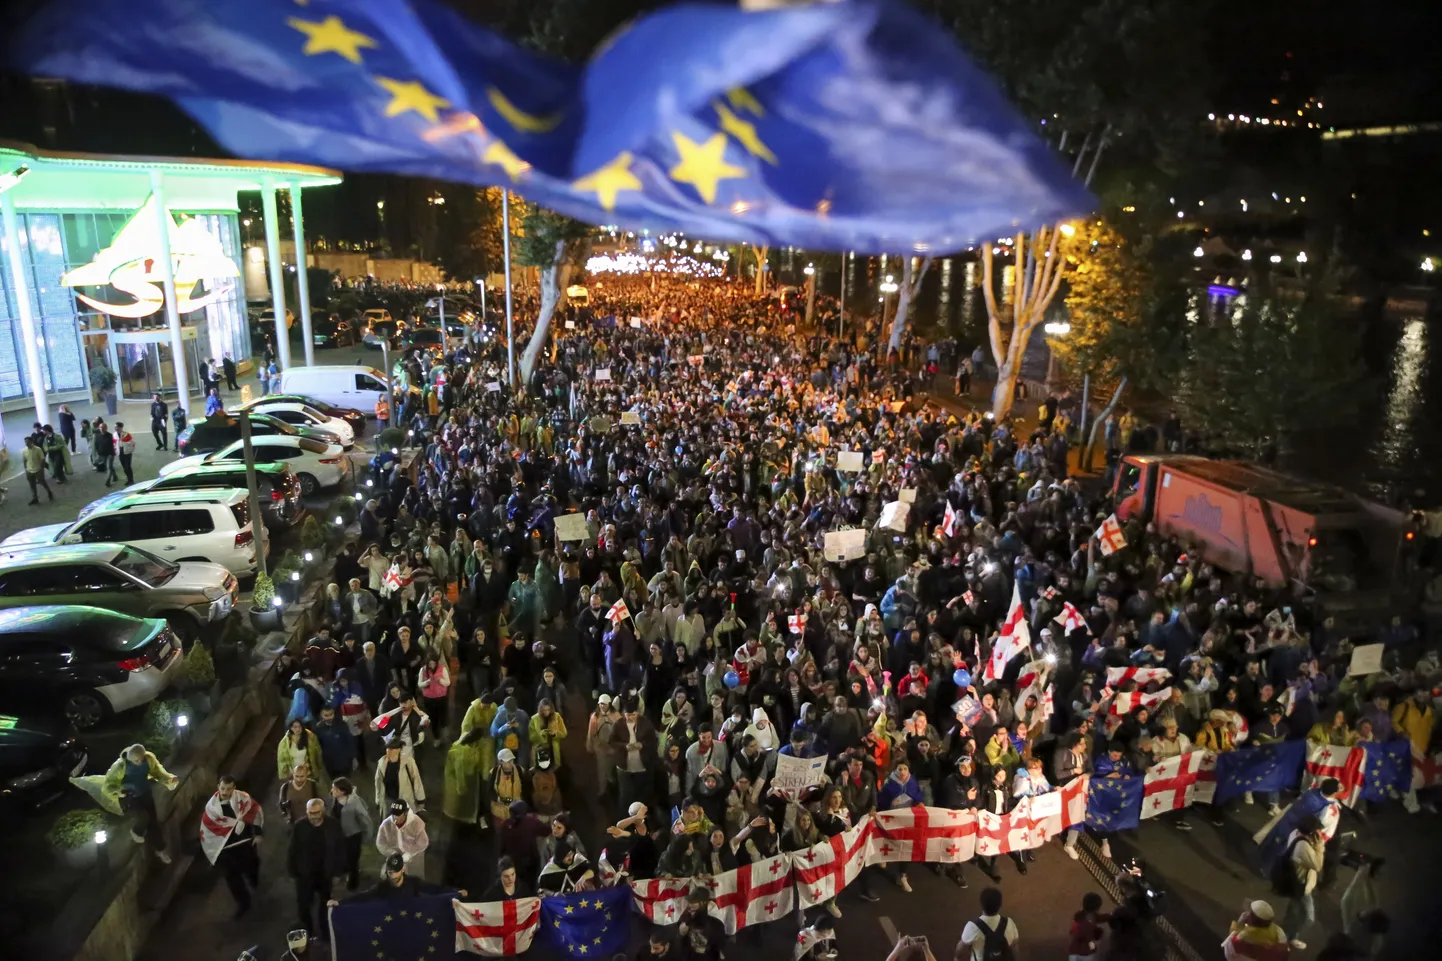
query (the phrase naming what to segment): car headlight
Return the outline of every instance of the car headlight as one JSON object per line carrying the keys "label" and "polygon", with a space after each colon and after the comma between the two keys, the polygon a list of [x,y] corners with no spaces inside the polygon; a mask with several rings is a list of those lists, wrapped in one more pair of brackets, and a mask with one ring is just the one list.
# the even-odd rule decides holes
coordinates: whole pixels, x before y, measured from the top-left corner
{"label": "car headlight", "polygon": [[206,587],[203,592],[206,599],[212,602],[229,596],[230,592],[226,589],[222,587]]}
{"label": "car headlight", "polygon": [[58,772],[52,768],[47,768],[9,779],[6,783],[10,789],[24,789],[34,787],[56,777]]}

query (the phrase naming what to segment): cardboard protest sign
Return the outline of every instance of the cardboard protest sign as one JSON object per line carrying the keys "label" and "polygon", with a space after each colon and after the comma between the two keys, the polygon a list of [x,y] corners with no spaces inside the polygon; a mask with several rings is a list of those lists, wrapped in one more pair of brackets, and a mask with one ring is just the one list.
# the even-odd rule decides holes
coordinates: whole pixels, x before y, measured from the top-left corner
{"label": "cardboard protest sign", "polygon": [[840,451],[837,456],[837,470],[849,472],[860,472],[863,467],[863,461],[861,452],[857,451]]}
{"label": "cardboard protest sign", "polygon": [[565,323],[565,329],[572,330],[576,329],[576,322],[568,319]]}
{"label": "cardboard protest sign", "polygon": [[836,562],[850,560],[864,557],[866,552],[866,530],[858,528],[839,531],[826,532],[824,539],[824,555],[826,560]]}
{"label": "cardboard protest sign", "polygon": [[629,320],[629,325],[631,328],[638,329],[642,326],[642,319],[639,317],[631,317]]}
{"label": "cardboard protest sign", "polygon": [[804,789],[820,783],[824,775],[824,769],[827,758],[825,756],[809,759],[777,754],[776,759],[776,770],[771,782],[771,787],[782,792],[789,798],[797,798]]}
{"label": "cardboard protest sign", "polygon": [[594,372],[594,379],[597,381],[611,381],[611,371],[609,367],[604,368],[597,368]]}
{"label": "cardboard protest sign", "polygon": [[584,514],[577,513],[555,516],[555,526],[557,538],[562,541],[590,541],[590,535]]}
{"label": "cardboard protest sign", "polygon": [[1385,644],[1374,644],[1357,646],[1353,650],[1347,676],[1377,673],[1382,670],[1382,660],[1385,649]]}
{"label": "cardboard protest sign", "polygon": [[486,388],[487,392],[499,392],[501,388],[500,382],[495,381],[487,383]]}
{"label": "cardboard protest sign", "polygon": [[642,422],[638,413],[634,412],[623,412],[620,421],[621,425],[635,425],[639,426]]}
{"label": "cardboard protest sign", "polygon": [[909,515],[910,505],[897,501],[884,505],[877,527],[893,530],[901,533],[905,533],[907,520]]}
{"label": "cardboard protest sign", "polygon": [[915,503],[917,493],[917,489],[913,488],[902,488],[898,494],[898,499],[900,503],[909,505]]}

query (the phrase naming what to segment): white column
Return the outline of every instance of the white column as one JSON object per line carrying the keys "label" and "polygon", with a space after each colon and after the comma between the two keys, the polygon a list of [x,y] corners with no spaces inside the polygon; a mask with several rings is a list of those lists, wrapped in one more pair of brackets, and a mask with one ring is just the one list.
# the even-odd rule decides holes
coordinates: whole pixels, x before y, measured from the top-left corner
{"label": "white column", "polygon": [[17,218],[9,193],[0,192],[0,215],[3,219],[3,231],[8,257],[12,289],[15,295],[21,328],[21,337],[24,347],[27,373],[35,406],[35,419],[43,424],[51,423],[43,369],[41,363],[36,323],[29,295],[29,285],[20,251],[20,242]]}
{"label": "white column", "polygon": [[301,187],[292,183],[289,188],[292,203],[293,231],[297,263],[296,267],[297,278],[298,307],[301,317],[305,361],[307,366],[314,366],[314,345],[308,283],[307,262],[308,258],[304,232]]}
{"label": "white column", "polygon": [[261,189],[269,275],[276,330],[276,357],[281,370],[288,369],[290,365],[290,351],[288,331],[285,319],[286,304],[283,283],[283,273],[279,244],[278,219],[274,180],[266,176]]}
{"label": "white column", "polygon": [[187,421],[189,409],[189,387],[187,362],[182,335],[177,295],[174,280],[174,265],[170,243],[170,231],[173,221],[166,205],[162,173],[153,169],[150,173],[151,186],[160,243],[160,267],[177,389],[177,405],[187,412]]}

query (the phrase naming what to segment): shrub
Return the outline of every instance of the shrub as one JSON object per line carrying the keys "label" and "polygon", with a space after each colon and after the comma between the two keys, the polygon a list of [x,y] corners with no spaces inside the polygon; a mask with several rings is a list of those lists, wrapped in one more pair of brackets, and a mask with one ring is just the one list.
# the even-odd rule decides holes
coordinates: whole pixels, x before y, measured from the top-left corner
{"label": "shrub", "polygon": [[89,374],[92,387],[99,391],[104,392],[114,389],[118,379],[114,370],[102,364],[97,364],[89,369]]}
{"label": "shrub", "polygon": [[407,432],[399,427],[389,427],[380,433],[377,440],[377,448],[381,450],[388,449],[401,449],[407,446]]}
{"label": "shrub", "polygon": [[272,606],[275,593],[273,579],[267,574],[262,572],[257,574],[252,591],[252,606],[256,609],[267,609]]}
{"label": "shrub", "polygon": [[300,529],[300,541],[303,548],[312,551],[319,550],[325,546],[325,535],[318,518],[312,513],[305,518]]}
{"label": "shrub", "polygon": [[204,690],[212,686],[216,679],[214,661],[205,644],[197,640],[185,656],[183,665],[185,681],[191,688]]}
{"label": "shrub", "polygon": [[114,827],[111,817],[104,811],[94,808],[67,811],[60,815],[46,833],[46,840],[57,851],[73,851],[93,842],[96,832],[102,830],[109,830]]}
{"label": "shrub", "polygon": [[175,720],[179,715],[191,715],[189,705],[183,700],[152,701],[147,708],[139,739],[152,753],[163,759],[169,756],[179,735]]}
{"label": "shrub", "polygon": [[358,515],[358,506],[353,497],[339,496],[332,500],[327,510],[326,519],[328,524],[332,524],[335,517],[341,516],[346,526],[355,521]]}

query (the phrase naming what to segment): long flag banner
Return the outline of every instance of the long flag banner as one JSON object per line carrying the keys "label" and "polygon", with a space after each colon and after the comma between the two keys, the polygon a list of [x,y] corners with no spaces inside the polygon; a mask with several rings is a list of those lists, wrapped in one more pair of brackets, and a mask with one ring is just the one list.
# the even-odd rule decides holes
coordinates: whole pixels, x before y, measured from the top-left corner
{"label": "long flag banner", "polygon": [[1141,818],[1146,819],[1198,803],[1212,802],[1216,787],[1216,754],[1206,751],[1192,751],[1185,754],[1161,761],[1149,768],[1145,774]]}
{"label": "long flag banner", "polygon": [[732,241],[880,254],[905,249],[935,254],[1086,213],[1095,203],[1054,152],[938,22],[900,3],[854,0],[757,10],[717,4],[678,4],[643,15],[622,27],[581,67],[528,51],[435,0],[264,0],[200,3],[165,0],[53,0],[7,35],[6,68],[29,74],[169,96],[236,156],[505,187],[536,203],[583,221]]}
{"label": "long flag banner", "polygon": [[1217,755],[1215,771],[1216,781],[1214,803],[1222,804],[1249,792],[1276,792],[1292,788],[1298,784],[1306,758],[1307,744],[1303,741],[1285,741],[1230,751]]}

